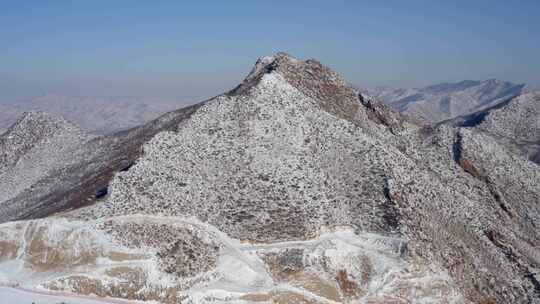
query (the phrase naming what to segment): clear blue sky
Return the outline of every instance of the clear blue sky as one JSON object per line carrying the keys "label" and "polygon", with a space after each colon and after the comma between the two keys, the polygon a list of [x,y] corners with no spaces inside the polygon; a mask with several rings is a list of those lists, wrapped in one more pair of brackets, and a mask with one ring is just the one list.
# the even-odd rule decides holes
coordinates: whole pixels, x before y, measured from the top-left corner
{"label": "clear blue sky", "polygon": [[26,97],[50,92],[74,95],[114,95],[172,97],[191,102],[220,93],[238,83],[245,75],[259,56],[285,51],[302,58],[316,58],[339,72],[352,83],[361,86],[391,85],[404,87],[425,85],[445,81],[496,78],[513,81],[540,84],[540,0],[509,1],[497,0],[440,1],[434,0],[358,1],[232,1],[54,1],[0,1],[0,99]]}

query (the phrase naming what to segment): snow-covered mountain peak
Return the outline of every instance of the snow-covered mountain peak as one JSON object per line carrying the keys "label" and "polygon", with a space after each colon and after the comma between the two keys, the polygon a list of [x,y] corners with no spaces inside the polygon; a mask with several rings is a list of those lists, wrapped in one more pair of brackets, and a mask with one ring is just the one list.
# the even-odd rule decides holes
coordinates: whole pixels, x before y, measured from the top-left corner
{"label": "snow-covered mountain peak", "polygon": [[54,145],[42,143],[14,166],[0,171],[6,178],[0,181],[0,222],[56,215],[47,219],[0,224],[0,261],[0,278],[7,283],[135,300],[152,300],[162,303],[365,303],[525,303],[536,296],[538,258],[534,241],[538,239],[540,172],[536,165],[510,152],[486,132],[444,125],[418,127],[399,120],[400,116],[349,86],[339,75],[315,60],[300,60],[284,53],[259,59],[245,81],[232,91],[201,103],[169,113],[140,127],[90,141],[70,150],[58,151],[58,147],[67,146],[61,137]]}
{"label": "snow-covered mountain peak", "polygon": [[338,74],[326,66],[313,59],[303,60],[298,59],[286,53],[277,53],[276,55],[263,57],[258,60],[252,70],[241,84],[227,94],[231,96],[247,95],[251,89],[259,84],[259,82],[265,74],[277,73],[281,75],[282,79],[290,85],[304,94],[317,102],[319,107],[332,114],[350,121],[355,120],[355,117],[361,104],[358,91],[351,86]]}

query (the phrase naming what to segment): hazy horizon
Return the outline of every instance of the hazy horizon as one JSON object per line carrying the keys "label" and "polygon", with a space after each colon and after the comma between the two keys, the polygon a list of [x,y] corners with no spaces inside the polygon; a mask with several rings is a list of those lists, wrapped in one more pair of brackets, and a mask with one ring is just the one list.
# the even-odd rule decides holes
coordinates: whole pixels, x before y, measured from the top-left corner
{"label": "hazy horizon", "polygon": [[540,5],[537,1],[523,1],[516,5],[503,1],[453,1],[387,1],[383,4],[364,1],[298,1],[293,4],[283,1],[266,2],[242,1],[229,2],[207,1],[192,3],[167,2],[136,4],[126,1],[81,3],[35,2],[3,4],[0,13],[0,67],[0,101],[24,99],[49,93],[72,96],[119,96],[175,99],[191,104],[231,89],[245,77],[258,57],[283,51],[303,59],[314,58],[340,72],[349,82],[361,87],[389,86],[398,87],[420,87],[442,82],[455,82],[467,79],[482,80],[493,78],[536,86],[540,85],[540,21],[537,17]]}

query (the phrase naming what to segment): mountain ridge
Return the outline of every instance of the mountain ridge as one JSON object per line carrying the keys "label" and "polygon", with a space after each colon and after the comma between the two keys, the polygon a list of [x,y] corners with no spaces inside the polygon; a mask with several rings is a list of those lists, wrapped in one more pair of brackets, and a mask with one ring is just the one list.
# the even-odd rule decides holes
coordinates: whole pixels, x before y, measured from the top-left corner
{"label": "mountain ridge", "polygon": [[461,116],[490,107],[498,103],[514,97],[527,91],[525,84],[515,84],[495,79],[489,79],[482,81],[465,80],[453,83],[444,83],[428,86],[423,88],[407,89],[396,89],[388,87],[381,87],[364,90],[369,94],[386,102],[389,106],[398,111],[418,118],[422,118],[431,123],[435,123]]}
{"label": "mountain ridge", "polygon": [[540,91],[530,91],[471,114],[444,121],[438,124],[448,124],[460,127],[475,128],[490,134],[512,150],[515,150],[516,154],[521,155],[540,165],[540,123]]}

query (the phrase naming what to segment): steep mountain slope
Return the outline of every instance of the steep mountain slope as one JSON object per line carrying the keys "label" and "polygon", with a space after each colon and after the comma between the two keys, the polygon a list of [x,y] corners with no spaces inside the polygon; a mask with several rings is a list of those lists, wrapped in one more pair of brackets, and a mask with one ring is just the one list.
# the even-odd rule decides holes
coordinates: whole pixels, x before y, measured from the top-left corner
{"label": "steep mountain slope", "polygon": [[[282,53],[260,59],[244,82],[231,91],[193,107],[175,112],[144,127],[112,136],[122,143],[117,148],[138,139],[131,149],[142,145],[143,153],[136,153],[126,170],[112,169],[105,174],[113,175],[105,196],[92,205],[42,219],[1,224],[0,279],[7,283],[22,283],[59,291],[171,303],[469,303],[540,303],[540,284],[538,276],[540,234],[540,171],[538,166],[513,154],[485,131],[442,125],[433,128],[415,124],[350,87],[336,73],[314,60],[303,61]],[[82,185],[72,184],[66,194],[79,191]],[[107,154],[102,160],[105,164],[113,157]]]}
{"label": "steep mountain slope", "polygon": [[405,113],[413,117],[422,118],[429,122],[435,123],[450,119],[459,116],[468,114],[491,106],[514,97],[527,90],[525,85],[499,81],[494,79],[484,81],[464,81],[456,83],[445,83],[426,87],[419,89],[398,89],[383,87],[367,90],[367,93],[384,101],[397,111]]}
{"label": "steep mountain slope", "polygon": [[[84,140],[70,141],[70,132],[66,136],[63,131],[56,141],[55,136],[56,124],[36,123],[32,118],[30,126],[19,128],[20,122],[10,129],[19,130],[25,136],[10,136],[10,131],[0,136],[0,155],[7,160],[2,167],[0,189],[5,195],[0,196],[0,222],[46,216],[59,211],[91,204],[107,194],[108,183],[116,172],[128,169],[141,154],[141,146],[159,131],[176,129],[178,123],[190,115],[200,104],[168,113],[145,125],[111,135],[95,137],[83,135]],[[27,151],[23,147],[38,144],[38,149],[32,150],[23,157],[24,162],[16,163],[17,158]],[[17,148],[13,141],[22,141],[22,148]],[[8,165],[9,163],[16,164],[15,169]],[[70,125],[59,130],[74,128]],[[42,135],[34,137],[34,132]],[[39,116],[45,116],[42,112]]]}
{"label": "steep mountain slope", "polygon": [[499,109],[496,109],[490,112],[479,126],[483,130],[488,131],[492,134],[503,137],[512,138],[525,142],[540,142],[540,92],[533,92],[527,94],[521,95],[513,99],[507,104]]}
{"label": "steep mountain slope", "polygon": [[465,127],[472,127],[488,133],[509,149],[514,151],[539,164],[540,164],[540,91],[525,93],[514,98],[491,107],[465,116],[461,116],[449,121],[442,123]]}
{"label": "steep mountain slope", "polygon": [[155,99],[148,99],[121,97],[83,97],[52,95],[45,95],[28,100],[6,103],[0,103],[0,128],[6,128],[15,122],[16,118],[21,116],[24,112],[35,111],[44,111],[54,116],[63,117],[75,123],[85,131],[96,134],[108,134],[116,131],[128,129],[142,124],[154,119],[164,113],[175,109],[179,107],[179,103],[170,101]]}

